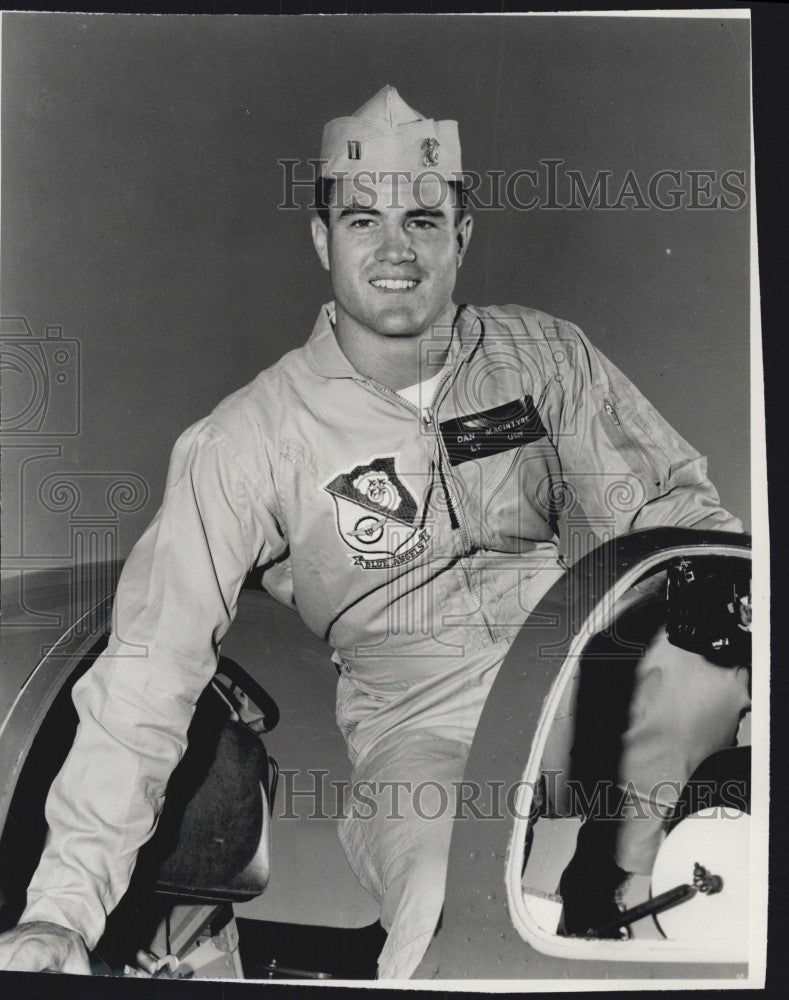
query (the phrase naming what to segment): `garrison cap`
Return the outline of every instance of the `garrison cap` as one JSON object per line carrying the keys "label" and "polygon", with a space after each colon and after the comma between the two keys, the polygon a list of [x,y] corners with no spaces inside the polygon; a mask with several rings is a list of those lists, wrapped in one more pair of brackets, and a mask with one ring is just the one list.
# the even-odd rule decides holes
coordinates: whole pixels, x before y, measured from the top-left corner
{"label": "garrison cap", "polygon": [[453,120],[437,121],[426,118],[405,103],[395,88],[386,85],[351,116],[334,119],[324,126],[321,150],[322,176],[348,178],[361,173],[405,172],[412,177],[432,172],[448,180],[461,179],[461,155],[457,122]]}

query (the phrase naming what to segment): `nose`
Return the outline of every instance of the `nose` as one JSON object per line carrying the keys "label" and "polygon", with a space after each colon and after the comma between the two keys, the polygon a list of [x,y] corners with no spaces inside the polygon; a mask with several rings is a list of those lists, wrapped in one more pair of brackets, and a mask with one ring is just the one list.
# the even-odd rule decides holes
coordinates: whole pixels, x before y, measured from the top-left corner
{"label": "nose", "polygon": [[415,261],[416,255],[411,245],[409,234],[399,227],[386,228],[376,251],[376,259],[380,262],[395,264]]}

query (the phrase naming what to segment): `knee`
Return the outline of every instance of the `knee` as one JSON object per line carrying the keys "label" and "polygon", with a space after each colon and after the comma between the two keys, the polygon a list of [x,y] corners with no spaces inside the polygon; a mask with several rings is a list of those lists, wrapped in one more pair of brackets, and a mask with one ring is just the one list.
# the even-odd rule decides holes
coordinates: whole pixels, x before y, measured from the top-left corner
{"label": "knee", "polygon": [[448,857],[448,844],[444,845],[440,837],[431,840],[427,839],[418,844],[413,844],[390,862],[383,875],[384,895],[381,923],[385,927],[405,918],[408,924],[421,931],[434,929],[443,905]]}
{"label": "knee", "polygon": [[631,721],[631,726],[658,730],[663,739],[697,739],[711,750],[730,744],[734,738],[740,718],[750,704],[748,689],[749,671],[744,667],[725,667],[714,664],[700,655],[670,645],[662,634],[651,645],[638,668]]}

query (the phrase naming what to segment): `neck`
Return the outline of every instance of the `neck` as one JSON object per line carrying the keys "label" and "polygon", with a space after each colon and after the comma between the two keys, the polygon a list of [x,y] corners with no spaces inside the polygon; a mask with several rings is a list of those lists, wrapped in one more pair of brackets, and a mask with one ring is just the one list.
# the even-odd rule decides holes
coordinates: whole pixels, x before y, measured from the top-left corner
{"label": "neck", "polygon": [[[451,333],[456,307],[450,302],[442,313],[421,333],[399,336],[389,336],[375,333],[362,327],[337,305],[335,333],[338,344],[346,357],[358,372],[395,391],[413,385],[434,375],[445,361],[451,340]],[[421,344],[426,340],[431,342],[429,358],[425,357]],[[424,367],[429,359],[429,369]]]}

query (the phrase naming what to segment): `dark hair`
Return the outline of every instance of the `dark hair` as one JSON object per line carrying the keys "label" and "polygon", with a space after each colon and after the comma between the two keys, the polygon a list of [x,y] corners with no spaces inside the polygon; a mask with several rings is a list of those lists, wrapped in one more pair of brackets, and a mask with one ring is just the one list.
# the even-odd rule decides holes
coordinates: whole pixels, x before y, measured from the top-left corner
{"label": "dark hair", "polygon": [[[336,179],[320,176],[315,180],[314,201],[313,207],[324,224],[328,227],[330,220],[330,214],[329,207],[332,200]],[[458,225],[468,211],[468,207],[465,187],[462,180],[447,180],[447,186],[453,194],[455,206],[455,224]]]}

